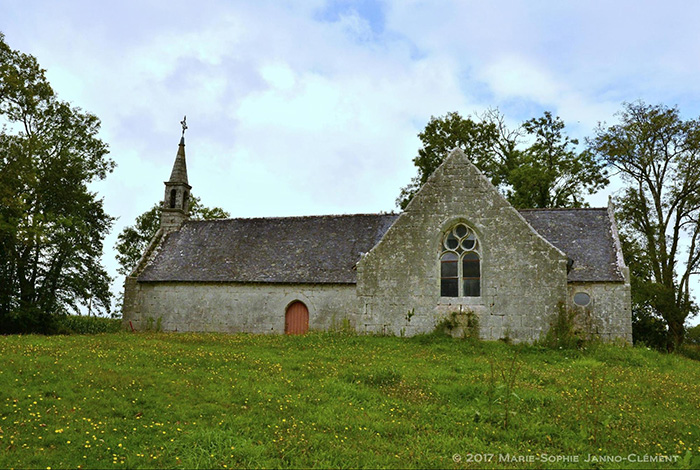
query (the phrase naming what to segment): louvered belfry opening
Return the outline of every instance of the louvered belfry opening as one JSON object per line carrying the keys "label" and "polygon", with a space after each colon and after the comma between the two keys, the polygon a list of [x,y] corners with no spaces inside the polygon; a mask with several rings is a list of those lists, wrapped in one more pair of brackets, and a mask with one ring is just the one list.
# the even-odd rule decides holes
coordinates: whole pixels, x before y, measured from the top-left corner
{"label": "louvered belfry opening", "polygon": [[285,319],[285,334],[304,334],[308,332],[309,324],[309,316],[308,309],[305,304],[299,301],[294,301],[287,309]]}

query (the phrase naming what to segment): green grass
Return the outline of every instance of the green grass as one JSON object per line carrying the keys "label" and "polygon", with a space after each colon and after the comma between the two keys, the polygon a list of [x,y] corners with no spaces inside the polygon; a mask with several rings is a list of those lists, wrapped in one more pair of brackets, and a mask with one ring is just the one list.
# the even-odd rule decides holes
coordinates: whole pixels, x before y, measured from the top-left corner
{"label": "green grass", "polygon": [[[122,333],[87,336],[0,336],[0,468],[232,468],[236,467],[551,468],[567,467],[580,468],[697,468],[700,464],[700,363],[677,355],[664,355],[642,348],[595,345],[584,351],[550,349],[426,336],[409,339],[317,333],[301,337],[204,334]],[[619,460],[635,453],[637,460],[657,456],[678,457],[678,462],[585,462],[589,454]],[[499,455],[520,458],[527,462],[503,462]],[[580,462],[556,462],[557,457],[572,460],[577,456]]]}

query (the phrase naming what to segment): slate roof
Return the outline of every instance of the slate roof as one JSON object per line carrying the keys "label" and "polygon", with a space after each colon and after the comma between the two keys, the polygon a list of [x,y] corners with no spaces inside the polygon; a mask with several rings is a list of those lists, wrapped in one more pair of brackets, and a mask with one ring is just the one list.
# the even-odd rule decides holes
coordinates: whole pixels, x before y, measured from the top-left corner
{"label": "slate roof", "polygon": [[298,283],[356,283],[355,265],[360,258],[360,254],[370,251],[379,241],[399,215],[389,214],[350,215],[213,220],[209,221],[187,221],[180,230],[169,235],[157,255],[138,277],[139,281],[241,282]]}
{"label": "slate roof", "polygon": [[625,281],[617,263],[617,250],[613,236],[609,214],[607,208],[587,208],[585,209],[541,209],[519,210],[521,214],[535,230],[574,261],[572,268],[568,275],[568,282]]}
{"label": "slate roof", "polygon": [[[392,214],[347,215],[273,218],[231,219],[207,221],[187,221],[179,231],[168,235],[159,251],[137,279],[143,282],[252,282],[275,283],[332,283],[351,284],[356,282],[355,266],[361,254],[370,251],[380,240],[399,215]],[[575,261],[567,279],[571,282],[624,281],[617,265],[617,253],[607,209],[545,209],[519,211],[525,219],[541,235]]]}

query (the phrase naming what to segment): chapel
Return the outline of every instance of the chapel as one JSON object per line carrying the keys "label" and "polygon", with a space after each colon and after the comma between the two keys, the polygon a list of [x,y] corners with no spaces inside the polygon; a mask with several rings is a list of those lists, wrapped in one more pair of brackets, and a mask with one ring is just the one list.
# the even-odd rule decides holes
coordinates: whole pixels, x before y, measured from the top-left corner
{"label": "chapel", "polygon": [[607,341],[632,341],[630,283],[629,270],[624,262],[611,203],[605,208],[515,210],[460,149],[454,149],[401,213],[189,220],[190,185],[188,181],[183,131],[169,180],[165,184],[160,226],[133,272],[126,278],[122,321],[137,331],[157,324],[165,331],[194,331],[302,334],[310,330],[350,328],[359,333],[410,335],[431,332],[447,318],[458,324],[449,331],[457,336],[476,326],[478,337],[489,340],[509,338],[515,341],[533,341],[543,337],[561,314],[571,314],[580,333]]}

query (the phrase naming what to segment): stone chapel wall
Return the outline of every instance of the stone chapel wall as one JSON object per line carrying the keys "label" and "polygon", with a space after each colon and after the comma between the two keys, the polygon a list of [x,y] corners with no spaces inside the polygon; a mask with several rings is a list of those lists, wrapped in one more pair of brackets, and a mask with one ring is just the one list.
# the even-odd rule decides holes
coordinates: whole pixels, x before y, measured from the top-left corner
{"label": "stone chapel wall", "polygon": [[125,296],[124,321],[128,328],[129,321],[136,330],[145,330],[150,322],[153,327],[159,320],[163,331],[202,331],[235,333],[239,332],[258,333],[284,333],[286,308],[296,300],[302,301],[309,310],[309,330],[328,330],[342,327],[344,318],[353,328],[357,328],[359,305],[355,292],[355,286],[351,284],[275,284],[253,283],[186,283],[178,282],[135,283],[128,289],[129,295]]}
{"label": "stone chapel wall", "polygon": [[[604,341],[623,340],[632,344],[631,299],[631,290],[629,282],[591,282],[587,283],[569,283],[569,307],[575,314],[575,324],[578,329],[590,337],[597,337]],[[586,293],[591,301],[588,305],[576,305],[573,297],[578,293]]]}
{"label": "stone chapel wall", "polygon": [[[366,326],[365,330],[409,335],[432,331],[439,321],[454,312],[472,311],[479,317],[479,336],[484,339],[497,339],[507,336],[515,340],[532,341],[546,332],[560,305],[567,305],[566,256],[535,232],[515,209],[502,197],[485,177],[472,165],[461,151],[454,151],[431,177],[380,242],[359,261],[357,291],[362,310],[359,323]],[[440,277],[439,254],[443,234],[456,222],[463,222],[475,231],[481,245],[481,297],[448,298],[440,297]]]}

